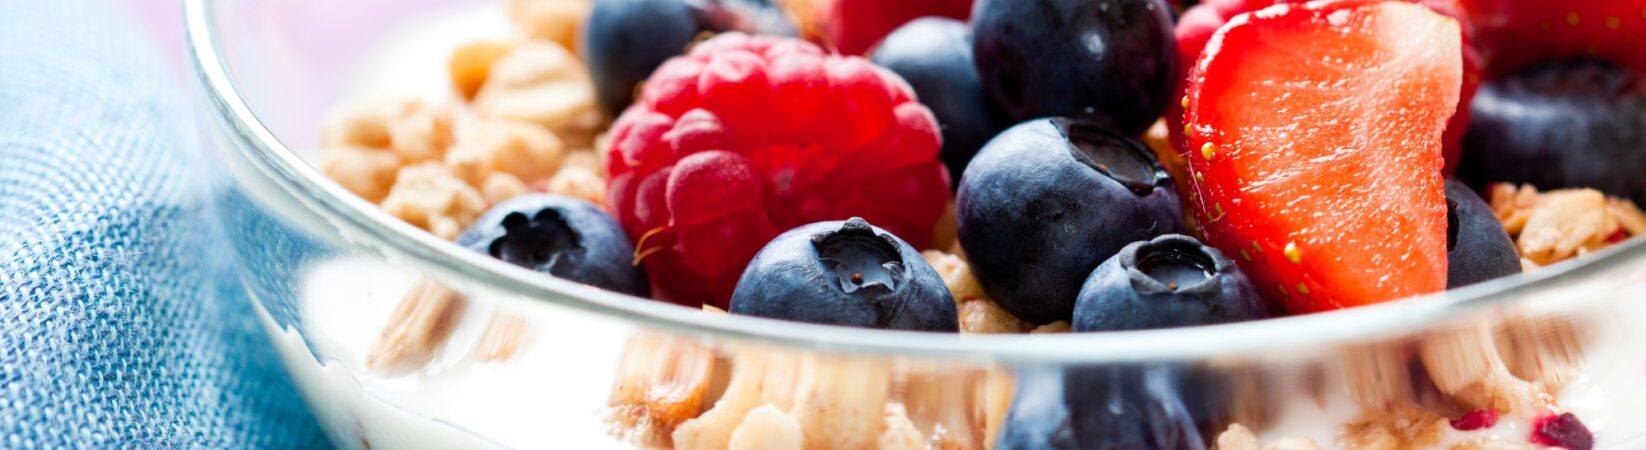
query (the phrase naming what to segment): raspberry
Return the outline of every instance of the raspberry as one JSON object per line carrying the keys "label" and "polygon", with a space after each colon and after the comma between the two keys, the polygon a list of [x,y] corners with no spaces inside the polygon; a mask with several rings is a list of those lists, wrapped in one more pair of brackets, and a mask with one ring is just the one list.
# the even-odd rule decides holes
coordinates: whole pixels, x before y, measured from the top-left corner
{"label": "raspberry", "polygon": [[745,266],[759,249],[782,231],[814,222],[862,217],[923,249],[949,198],[949,174],[937,157],[942,143],[935,118],[900,78],[862,58],[827,54],[815,45],[796,39],[728,33],[698,44],[689,53],[666,62],[645,83],[638,102],[616,119],[608,146],[607,203],[636,245],[636,261],[644,264],[659,289],[659,298],[687,305],[710,304],[724,308]]}

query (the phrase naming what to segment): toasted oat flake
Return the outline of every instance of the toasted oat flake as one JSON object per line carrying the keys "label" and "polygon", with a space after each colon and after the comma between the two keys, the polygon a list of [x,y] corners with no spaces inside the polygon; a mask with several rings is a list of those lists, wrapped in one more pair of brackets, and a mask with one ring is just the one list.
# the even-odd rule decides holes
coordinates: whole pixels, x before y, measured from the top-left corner
{"label": "toasted oat flake", "polygon": [[518,315],[507,313],[497,313],[492,317],[472,351],[473,356],[481,361],[500,362],[509,360],[532,340],[533,330],[529,321]]}
{"label": "toasted oat flake", "polygon": [[603,205],[606,199],[605,181],[595,173],[581,167],[564,167],[546,182],[545,190],[549,193],[582,199],[598,205]]}
{"label": "toasted oat flake", "polygon": [[570,49],[576,49],[576,41],[582,27],[593,6],[593,0],[509,0],[509,14],[514,23],[531,38],[552,41]]}
{"label": "toasted oat flake", "polygon": [[1059,321],[1040,326],[1030,330],[1030,334],[1044,334],[1067,333],[1072,332],[1072,327],[1070,323],[1066,321]]}
{"label": "toasted oat flake", "polygon": [[886,406],[884,416],[884,430],[878,440],[878,450],[926,450],[925,436],[908,416],[905,406],[897,403],[893,403]]}
{"label": "toasted oat flake", "polygon": [[1515,242],[1523,259],[1523,268],[1530,270],[1592,252],[1616,243],[1621,238],[1634,237],[1646,232],[1646,215],[1629,200],[1608,197],[1593,189],[1569,189],[1541,192],[1528,185],[1497,184],[1490,187],[1489,194],[1491,207]]}
{"label": "toasted oat flake", "polygon": [[1034,325],[1016,318],[988,299],[973,299],[960,302],[957,308],[959,317],[960,332],[974,334],[1019,334],[1028,332],[1035,328]]}
{"label": "toasted oat flake", "polygon": [[552,132],[569,148],[591,148],[596,135],[607,121],[597,102],[592,82],[583,64],[560,45],[552,42],[539,41],[520,45],[493,65],[489,78],[475,98],[473,107],[483,117],[533,123]]}

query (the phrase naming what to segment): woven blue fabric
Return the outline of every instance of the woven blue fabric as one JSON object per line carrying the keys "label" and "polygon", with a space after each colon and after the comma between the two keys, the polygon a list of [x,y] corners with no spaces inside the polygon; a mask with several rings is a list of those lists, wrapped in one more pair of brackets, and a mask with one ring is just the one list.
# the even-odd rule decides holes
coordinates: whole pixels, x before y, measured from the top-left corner
{"label": "woven blue fabric", "polygon": [[327,443],[273,354],[233,269],[222,230],[210,215],[210,200],[222,197],[228,184],[199,150],[189,115],[189,99],[138,29],[114,5],[94,0],[0,0],[0,256],[0,448],[324,448]]}

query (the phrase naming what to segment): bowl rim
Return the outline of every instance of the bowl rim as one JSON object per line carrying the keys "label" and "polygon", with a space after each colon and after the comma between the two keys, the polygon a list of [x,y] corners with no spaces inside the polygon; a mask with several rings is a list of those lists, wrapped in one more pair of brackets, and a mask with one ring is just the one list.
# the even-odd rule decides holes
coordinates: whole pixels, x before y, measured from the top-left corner
{"label": "bowl rim", "polygon": [[843,328],[752,317],[705,314],[698,310],[611,292],[541,275],[467,250],[396,219],[321,174],[277,138],[245,101],[221,51],[214,21],[218,0],[183,0],[184,24],[192,71],[211,110],[239,143],[231,148],[275,184],[288,202],[304,205],[330,228],[350,237],[344,245],[357,252],[404,260],[420,269],[483,285],[524,302],[544,302],[637,323],[642,326],[698,335],[710,339],[731,339],[843,352],[1020,363],[1104,363],[1185,360],[1237,354],[1294,353],[1303,345],[1319,346],[1409,335],[1544,298],[1566,302],[1562,308],[1572,308],[1574,299],[1555,294],[1561,288],[1646,259],[1646,238],[1528,273],[1408,299],[1336,311],[1231,324],[1155,330],[1037,335],[974,335]]}

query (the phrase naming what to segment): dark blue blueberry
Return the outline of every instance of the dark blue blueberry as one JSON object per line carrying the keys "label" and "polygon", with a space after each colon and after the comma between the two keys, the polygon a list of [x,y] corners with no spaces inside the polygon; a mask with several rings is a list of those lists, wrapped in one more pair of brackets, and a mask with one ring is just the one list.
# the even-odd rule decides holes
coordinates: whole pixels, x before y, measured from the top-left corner
{"label": "dark blue blueberry", "polygon": [[1183,231],[1181,204],[1172,182],[1149,149],[1133,139],[1088,122],[1059,118],[1035,120],[1009,129],[987,144],[967,167],[957,192],[957,219],[959,240],[982,287],[1002,308],[1025,320],[1041,324],[1071,319],[1078,292],[1091,271],[1129,243]]}
{"label": "dark blue blueberry", "polygon": [[649,295],[649,282],[642,270],[632,264],[634,250],[619,224],[598,207],[584,200],[548,194],[533,194],[512,199],[495,205],[459,236],[457,244],[513,264],[560,278],[626,294],[644,297]]}
{"label": "dark blue blueberry", "polygon": [[1458,174],[1478,187],[1491,182],[1527,183],[1542,189],[1588,187],[1646,205],[1646,145],[1646,79],[1636,72],[1605,62],[1582,60],[1538,65],[1504,78],[1485,82],[1472,102],[1471,120],[1464,139],[1465,150]]}
{"label": "dark blue blueberry", "polygon": [[1180,371],[1164,366],[1090,366],[1069,368],[1032,368],[1019,371],[1015,397],[994,446],[997,450],[1074,450],[1078,449],[1153,450],[1202,450],[1206,448],[1196,419],[1180,393],[1181,389],[1188,387]]}
{"label": "dark blue blueberry", "polygon": [[731,313],[795,321],[869,328],[923,331],[954,332],[958,330],[957,314],[952,296],[938,274],[913,247],[893,235],[857,217],[847,221],[820,222],[785,232],[766,245],[752,260],[739,280],[728,307]]}
{"label": "dark blue blueberry", "polygon": [[944,142],[941,157],[952,174],[960,174],[980,148],[1005,127],[989,105],[973,61],[967,23],[947,18],[927,17],[908,23],[885,38],[870,57],[873,62],[897,73],[912,86],[921,102],[931,109],[941,128]]}
{"label": "dark blue blueberry", "polygon": [[772,7],[768,0],[597,0],[586,23],[581,40],[582,54],[592,75],[600,102],[610,113],[620,113],[632,103],[636,85],[644,81],[668,58],[679,55],[702,33],[734,31],[791,35],[795,32],[792,24],[779,8]]}
{"label": "dark blue blueberry", "polygon": [[1101,120],[1128,136],[1140,135],[1163,114],[1170,103],[1177,75],[1177,59],[1170,7],[1162,0],[981,0],[973,16],[973,40],[977,68],[990,98],[1015,122],[1049,116],[1078,116]]}
{"label": "dark blue blueberry", "polygon": [[1448,179],[1444,184],[1448,207],[1448,288],[1457,288],[1493,279],[1520,273],[1522,269],[1517,249],[1505,231],[1500,221],[1491,209],[1472,189],[1457,181]]}
{"label": "dark blue blueberry", "polygon": [[1168,235],[1130,244],[1095,269],[1081,288],[1071,324],[1075,332],[1084,332],[1153,329],[1226,323],[1268,318],[1267,307],[1250,279],[1229,259],[1217,250],[1203,245],[1193,238],[1181,235]]}

